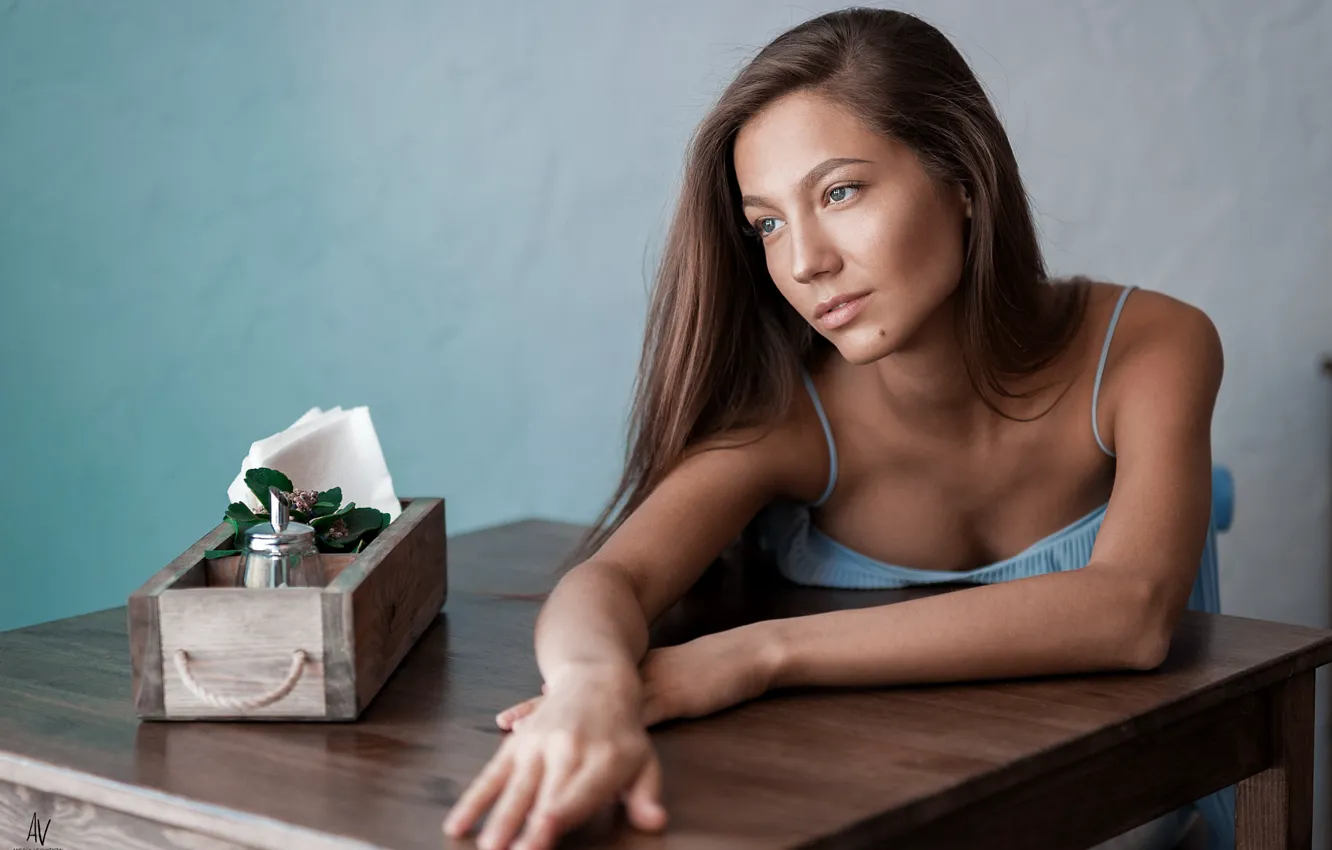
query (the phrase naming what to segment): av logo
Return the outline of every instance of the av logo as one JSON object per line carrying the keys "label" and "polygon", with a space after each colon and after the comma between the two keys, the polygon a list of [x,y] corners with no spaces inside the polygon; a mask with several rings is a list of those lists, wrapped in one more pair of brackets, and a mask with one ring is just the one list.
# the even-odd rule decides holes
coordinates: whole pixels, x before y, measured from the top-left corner
{"label": "av logo", "polygon": [[34,812],[30,825],[26,841],[29,842],[36,840],[41,847],[45,845],[46,836],[49,831],[51,819],[47,819],[45,827],[42,826],[37,814]]}

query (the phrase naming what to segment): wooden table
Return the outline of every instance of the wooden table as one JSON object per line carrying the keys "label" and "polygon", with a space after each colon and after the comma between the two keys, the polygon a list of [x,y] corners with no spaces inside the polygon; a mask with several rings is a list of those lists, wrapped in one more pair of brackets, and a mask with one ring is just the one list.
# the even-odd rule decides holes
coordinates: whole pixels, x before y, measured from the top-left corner
{"label": "wooden table", "polygon": [[[1239,780],[1238,825],[1240,848],[1308,848],[1312,831],[1313,669],[1332,660],[1332,632],[1248,619],[1188,613],[1160,671],[846,692],[799,692],[774,695],[705,720],[673,724],[653,734],[664,765],[672,828],[660,838],[634,834],[611,809],[572,838],[569,845],[659,848],[879,847],[908,848],[1081,848]],[[0,848],[38,847],[26,839],[35,812],[45,828],[45,849],[86,850],[150,848],[438,848],[443,814],[501,741],[492,715],[539,688],[530,642],[540,594],[553,585],[552,567],[578,532],[574,526],[528,521],[450,540],[450,595],[444,610],[357,723],[138,722],[132,711],[125,609],[119,608],[0,634]],[[712,570],[653,630],[658,645],[752,619],[900,600],[917,594],[819,591],[792,587],[754,567]]]}

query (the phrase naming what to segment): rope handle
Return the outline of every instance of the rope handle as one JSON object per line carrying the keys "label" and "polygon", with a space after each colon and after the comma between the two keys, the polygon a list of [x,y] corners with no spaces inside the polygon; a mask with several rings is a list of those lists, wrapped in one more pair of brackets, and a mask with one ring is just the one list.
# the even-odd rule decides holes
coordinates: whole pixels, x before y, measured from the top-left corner
{"label": "rope handle", "polygon": [[185,649],[177,649],[174,655],[175,667],[186,688],[196,697],[209,706],[245,711],[255,710],[273,704],[287,695],[294,687],[302,675],[307,655],[304,650],[298,649],[293,652],[291,666],[283,682],[268,692],[257,696],[244,698],[220,695],[212,693],[199,684],[189,669],[189,657]]}

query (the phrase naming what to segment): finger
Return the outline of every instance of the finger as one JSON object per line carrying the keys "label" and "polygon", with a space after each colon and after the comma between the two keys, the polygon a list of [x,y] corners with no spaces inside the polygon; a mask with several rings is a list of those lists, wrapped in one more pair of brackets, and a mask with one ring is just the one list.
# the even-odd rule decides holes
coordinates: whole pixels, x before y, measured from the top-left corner
{"label": "finger", "polygon": [[512,768],[512,758],[503,748],[491,760],[455,804],[444,824],[444,831],[449,835],[456,838],[466,834],[491,804],[503,788]]}
{"label": "finger", "polygon": [[528,826],[513,846],[513,850],[550,850],[555,847],[561,833],[556,819],[548,812],[534,812],[529,818]]}
{"label": "finger", "polygon": [[654,754],[637,777],[625,796],[626,812],[631,823],[640,830],[655,832],[665,827],[667,818],[666,812],[661,803],[661,771],[659,759]]}
{"label": "finger", "polygon": [[527,817],[540,782],[544,766],[542,757],[538,755],[516,764],[500,798],[494,807],[478,839],[478,846],[484,850],[494,850],[507,847]]}
{"label": "finger", "polygon": [[569,740],[553,738],[546,751],[546,767],[536,799],[524,830],[515,846],[519,848],[545,847],[553,844],[559,834],[551,830],[552,822],[549,816],[551,802],[580,764],[580,754]]}
{"label": "finger", "polygon": [[500,712],[496,717],[496,722],[499,727],[507,731],[512,729],[516,722],[530,715],[540,703],[542,697],[533,697]]}
{"label": "finger", "polygon": [[613,758],[609,755],[599,755],[587,758],[577,771],[557,793],[547,809],[548,818],[553,821],[552,828],[561,833],[586,820],[601,806],[616,799],[616,794],[627,785],[640,766],[630,760]]}

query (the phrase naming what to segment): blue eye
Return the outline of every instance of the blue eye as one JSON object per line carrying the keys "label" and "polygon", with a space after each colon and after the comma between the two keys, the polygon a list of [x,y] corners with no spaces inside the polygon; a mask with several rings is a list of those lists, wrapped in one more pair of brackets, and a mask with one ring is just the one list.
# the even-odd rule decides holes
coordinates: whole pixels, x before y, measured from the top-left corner
{"label": "blue eye", "polygon": [[[781,219],[773,217],[760,217],[744,228],[744,232],[749,236],[763,239],[772,234],[781,226]],[[827,191],[826,196],[832,203],[837,204],[842,203],[854,196],[864,184],[853,182],[835,186]]]}
{"label": "blue eye", "polygon": [[837,186],[829,190],[828,195],[830,199],[835,203],[840,203],[847,199],[850,195],[845,194],[841,197],[835,197],[836,193],[852,193],[859,190],[859,184],[846,184]]}

